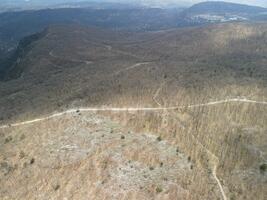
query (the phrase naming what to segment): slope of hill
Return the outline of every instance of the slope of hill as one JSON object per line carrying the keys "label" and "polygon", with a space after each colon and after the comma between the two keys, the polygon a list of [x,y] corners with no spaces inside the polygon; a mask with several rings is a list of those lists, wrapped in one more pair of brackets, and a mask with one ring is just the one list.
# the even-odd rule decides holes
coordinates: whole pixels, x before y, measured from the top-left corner
{"label": "slope of hill", "polygon": [[[263,23],[252,24],[246,23],[230,23],[201,27],[187,28],[153,32],[129,33],[73,25],[51,26],[40,34],[25,39],[14,56],[14,62],[10,65],[5,82],[0,82],[0,121],[4,126],[0,128],[1,140],[0,156],[1,182],[0,198],[5,199],[46,199],[48,194],[52,198],[76,197],[82,199],[99,194],[99,199],[165,199],[256,199],[263,200],[266,195],[266,149],[267,93],[267,73],[266,68],[267,56],[267,25]],[[34,190],[38,185],[37,192],[28,192],[20,187],[21,183]],[[17,126],[7,125],[28,120],[34,122]],[[80,107],[99,108],[83,111]],[[74,112],[58,113],[74,108]],[[228,99],[236,99],[236,101],[219,101]],[[74,192],[79,185],[79,192]],[[166,106],[173,109],[166,110]],[[121,108],[112,110],[107,108]],[[86,178],[81,174],[87,174]],[[38,119],[44,117],[42,121]]]}
{"label": "slope of hill", "polygon": [[[76,23],[88,26],[94,26],[116,30],[139,31],[145,31],[166,29],[168,28],[175,27],[177,23],[177,18],[179,11],[178,9],[161,9],[139,8],[132,7],[128,8],[122,9],[117,8],[117,9],[112,8],[106,9],[78,8],[69,8],[55,9],[37,10],[14,12],[9,12],[0,14],[0,50],[6,52],[10,51],[15,48],[18,43],[22,38],[41,31],[50,25],[61,24],[74,24]],[[3,52],[0,57],[4,55]]]}
{"label": "slope of hill", "polygon": [[[54,9],[34,10],[29,10],[17,12],[8,12],[0,14],[0,60],[16,48],[18,43],[22,38],[41,31],[50,25],[61,24],[73,24],[77,23],[82,25],[93,26],[115,30],[133,31],[137,32],[144,31],[157,31],[180,27],[184,27],[200,25],[217,22],[240,21],[266,21],[266,10],[265,8],[220,2],[206,2],[195,5],[185,10],[181,8],[167,9],[139,7],[134,5],[126,5],[107,3],[77,3],[54,5]],[[1,67],[4,64],[0,63]]]}

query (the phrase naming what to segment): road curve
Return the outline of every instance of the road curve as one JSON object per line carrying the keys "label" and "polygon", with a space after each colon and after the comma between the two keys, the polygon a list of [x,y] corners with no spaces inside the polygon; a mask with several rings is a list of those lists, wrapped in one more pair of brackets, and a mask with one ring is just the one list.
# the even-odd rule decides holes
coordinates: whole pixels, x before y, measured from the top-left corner
{"label": "road curve", "polygon": [[157,96],[158,98],[159,94],[165,85],[166,85],[167,81],[165,81],[161,83],[159,87],[156,91],[154,95],[153,94],[153,99],[155,103],[159,106],[162,106],[158,100],[157,101]]}
{"label": "road curve", "polygon": [[140,66],[149,64],[152,62],[144,62],[140,63],[137,63],[126,68],[122,69],[119,70],[113,73],[112,75],[118,75],[123,72],[126,71],[136,68]]}
{"label": "road curve", "polygon": [[[70,61],[74,62],[78,62],[85,63],[87,65],[94,63],[93,62],[88,60],[84,60],[74,59],[67,59]],[[49,54],[51,57],[58,59],[58,58],[63,59],[61,57],[54,55],[54,52],[52,51],[50,51]]]}
{"label": "road curve", "polygon": [[212,169],[212,174],[219,188],[223,200],[227,200],[227,198],[222,186],[222,185],[218,177],[217,176],[217,168],[219,164],[219,158],[203,145],[196,137],[192,134],[193,139],[198,143],[198,145],[206,151],[208,155],[210,155],[214,163],[214,167]]}
{"label": "road curve", "polygon": [[217,176],[216,172],[217,170],[217,165],[214,165],[214,167],[212,171],[212,174],[217,183],[217,184],[219,187],[223,200],[227,200],[227,199],[226,195],[224,191],[221,183]]}

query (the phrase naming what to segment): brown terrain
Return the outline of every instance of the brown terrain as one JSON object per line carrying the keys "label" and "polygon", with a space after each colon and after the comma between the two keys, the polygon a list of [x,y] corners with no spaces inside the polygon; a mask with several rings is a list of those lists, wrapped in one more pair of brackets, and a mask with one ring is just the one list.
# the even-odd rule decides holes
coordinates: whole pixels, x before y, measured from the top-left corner
{"label": "brown terrain", "polygon": [[254,24],[238,23],[225,24],[142,33],[115,32],[94,28],[88,28],[77,26],[52,26],[37,35],[27,38],[27,43],[21,43],[16,61],[7,73],[4,81],[0,83],[0,199],[148,199],[189,199],[201,200],[228,199],[253,199],[262,200],[266,199],[267,173],[266,174],[267,145],[267,25],[263,23]]}

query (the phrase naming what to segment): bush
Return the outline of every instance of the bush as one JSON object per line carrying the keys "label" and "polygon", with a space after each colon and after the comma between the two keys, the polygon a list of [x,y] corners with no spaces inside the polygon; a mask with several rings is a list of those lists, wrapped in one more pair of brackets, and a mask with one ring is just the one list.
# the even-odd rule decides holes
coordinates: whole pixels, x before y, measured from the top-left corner
{"label": "bush", "polygon": [[190,162],[191,161],[191,157],[189,155],[188,157],[188,161]]}
{"label": "bush", "polygon": [[35,160],[33,157],[30,161],[30,164],[34,164]]}
{"label": "bush", "polygon": [[56,191],[60,188],[60,185],[58,183],[54,188],[55,192]]}
{"label": "bush", "polygon": [[157,187],[156,190],[157,193],[160,193],[164,190],[160,187]]}
{"label": "bush", "polygon": [[5,140],[5,144],[11,142],[13,140],[12,136],[8,136]]}
{"label": "bush", "polygon": [[265,163],[263,164],[261,164],[260,167],[260,171],[263,173],[265,173],[267,169],[267,164]]}

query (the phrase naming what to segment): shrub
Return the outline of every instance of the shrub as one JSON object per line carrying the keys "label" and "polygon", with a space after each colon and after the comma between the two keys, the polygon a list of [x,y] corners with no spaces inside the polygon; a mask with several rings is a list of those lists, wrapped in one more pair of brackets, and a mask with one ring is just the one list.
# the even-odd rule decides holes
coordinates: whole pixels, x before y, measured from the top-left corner
{"label": "shrub", "polygon": [[5,140],[5,144],[10,142],[10,140],[11,142],[13,138],[12,137],[12,136],[8,136]]}
{"label": "shrub", "polygon": [[56,191],[60,188],[60,185],[58,183],[54,188],[55,192]]}
{"label": "shrub", "polygon": [[25,157],[25,155],[24,151],[20,151],[19,156],[20,160],[21,159]]}
{"label": "shrub", "polygon": [[30,161],[30,164],[34,164],[35,160],[33,157]]}
{"label": "shrub", "polygon": [[157,187],[156,190],[157,193],[160,193],[164,190],[160,187]]}
{"label": "shrub", "polygon": [[260,167],[260,171],[263,173],[265,173],[267,169],[267,164],[265,163],[263,164],[261,164]]}
{"label": "shrub", "polygon": [[190,162],[191,161],[191,157],[189,155],[188,157],[188,161]]}
{"label": "shrub", "polygon": [[24,140],[26,137],[23,133],[20,138],[20,140]]}

